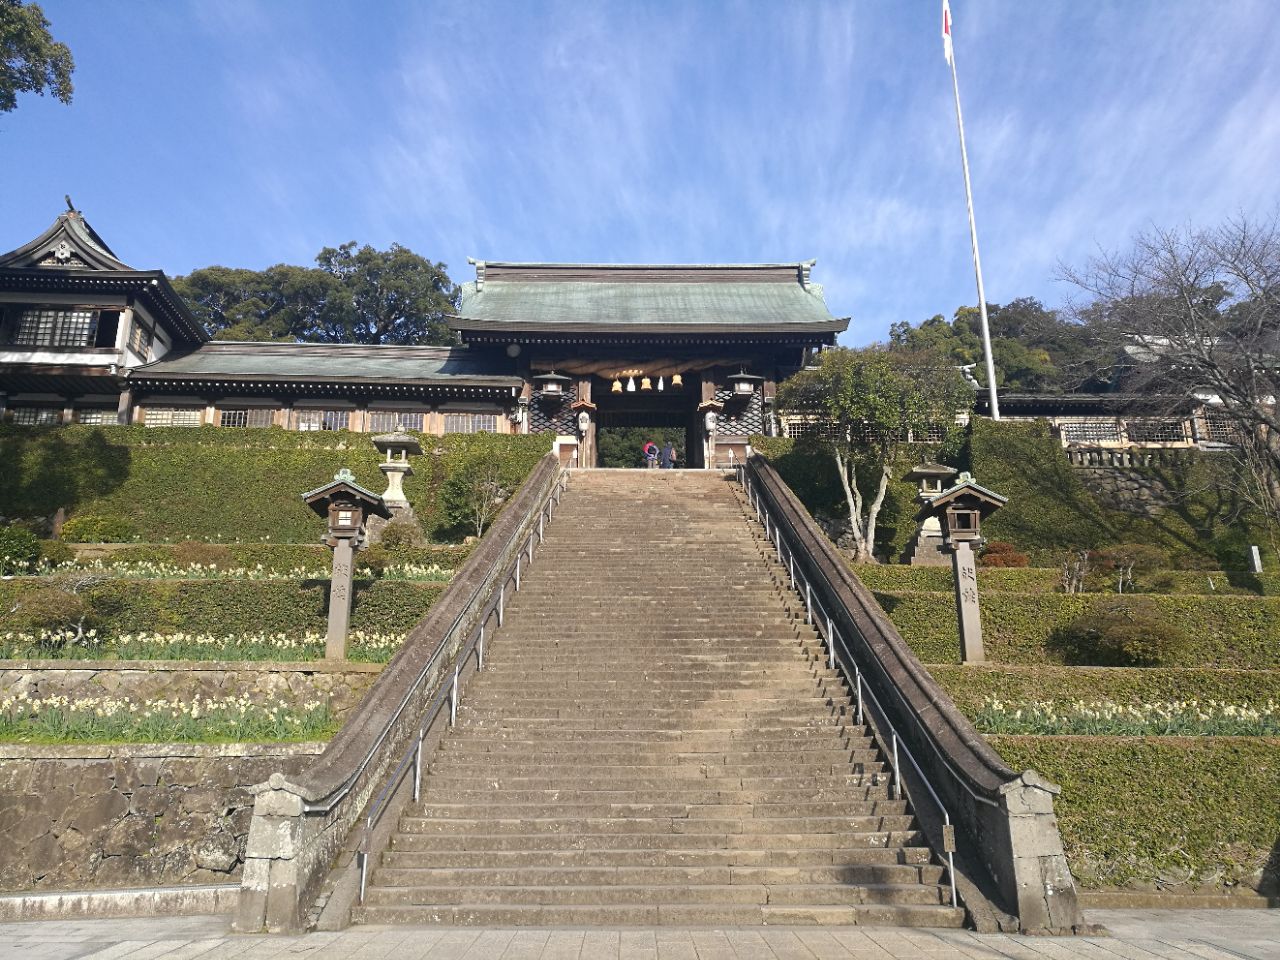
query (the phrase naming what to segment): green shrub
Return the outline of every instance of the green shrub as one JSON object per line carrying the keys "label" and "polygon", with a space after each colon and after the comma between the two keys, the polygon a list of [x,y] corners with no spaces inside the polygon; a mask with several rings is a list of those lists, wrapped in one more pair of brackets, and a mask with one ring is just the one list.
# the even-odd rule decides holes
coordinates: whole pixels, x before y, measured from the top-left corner
{"label": "green shrub", "polygon": [[355,558],[355,564],[357,568],[368,568],[374,575],[379,576],[384,572],[385,568],[394,562],[392,555],[387,549],[379,545],[372,545],[358,552]]}
{"label": "green shrub", "polygon": [[39,538],[33,533],[16,526],[0,527],[0,575],[9,575],[25,573],[32,569],[40,557],[41,550]]}
{"label": "green shrub", "polygon": [[424,540],[421,530],[416,523],[402,518],[397,518],[388,523],[383,529],[380,536],[380,544],[389,551],[410,550],[423,546]]}
{"label": "green shrub", "polygon": [[34,634],[74,634],[87,628],[91,617],[90,608],[83,597],[54,585],[42,584],[22,594],[6,618],[17,631]]}
{"label": "green shrub", "polygon": [[1072,873],[1085,888],[1130,887],[1150,889],[1161,886],[1192,892],[1239,884],[1256,889],[1264,884],[1264,875],[1276,841],[1276,797],[1280,797],[1280,740],[1260,738],[1194,737],[998,736],[988,740],[1014,769],[1034,768],[1063,789],[1054,804]]}
{"label": "green shrub", "polygon": [[84,514],[71,517],[62,526],[61,535],[66,541],[92,543],[126,542],[135,538],[137,534],[135,526],[128,520],[122,517],[107,515]]}
{"label": "green shrub", "polygon": [[[1144,575],[1138,586],[1145,592],[1202,595],[1251,595],[1280,596],[1280,574],[1255,575],[1244,571],[1181,571],[1159,570]],[[950,592],[952,588],[951,566],[932,567],[885,564],[877,566],[858,566],[856,573],[869,588],[876,591],[931,591]],[[1013,568],[983,567],[978,574],[980,588],[984,595],[991,592],[1012,593],[1062,593],[1061,570],[1047,567]],[[1093,586],[1113,592],[1115,588],[1113,580],[1094,580]]]}
{"label": "green shrub", "polygon": [[73,562],[77,557],[75,549],[61,541],[47,540],[40,541],[39,554],[40,562],[48,566],[56,566],[61,564]]}
{"label": "green shrub", "polygon": [[1019,551],[1013,544],[1006,541],[990,541],[985,546],[978,559],[979,564],[985,567],[1000,568],[1024,568],[1030,566],[1030,559],[1026,554]]}
{"label": "green shrub", "polygon": [[174,544],[170,551],[172,562],[180,566],[213,566],[226,569],[234,566],[233,556],[228,546],[198,541],[189,540]]}
{"label": "green shrub", "polygon": [[1053,631],[1048,644],[1067,663],[1077,665],[1130,667],[1169,665],[1180,661],[1189,644],[1189,638],[1177,624],[1168,620],[1147,600],[1136,598],[1117,600],[1096,606],[1090,612]]}

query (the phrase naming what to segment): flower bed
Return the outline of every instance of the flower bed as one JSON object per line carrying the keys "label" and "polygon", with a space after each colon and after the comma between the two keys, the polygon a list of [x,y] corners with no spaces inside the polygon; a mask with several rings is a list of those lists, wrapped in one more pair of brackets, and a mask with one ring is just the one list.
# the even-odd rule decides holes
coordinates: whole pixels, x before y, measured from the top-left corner
{"label": "flower bed", "polygon": [[[322,659],[325,649],[325,634],[308,631],[302,634],[264,633],[220,635],[191,633],[136,633],[107,637],[91,629],[82,635],[44,631],[38,634],[9,632],[0,636],[0,659],[76,659],[274,661],[305,661]],[[357,631],[348,633],[348,659],[359,662],[382,663],[388,661],[404,640],[404,634]]]}
{"label": "flower bed", "polygon": [[[161,561],[143,560],[71,561],[54,565],[40,564],[34,572],[34,576],[80,575],[96,574],[113,579],[241,580],[278,581],[328,580],[332,572],[326,567],[296,567],[286,570],[268,567],[260,563],[252,567],[194,563],[183,565]],[[381,579],[405,581],[448,582],[455,571],[435,564],[399,563],[389,565],[376,572],[368,567],[357,566],[354,576],[358,579]]]}
{"label": "flower bed", "polygon": [[24,692],[0,700],[0,740],[7,742],[50,743],[82,742],[107,743],[281,742],[325,739],[334,733],[335,721],[327,704],[312,701],[293,707],[252,703],[247,696],[207,699],[197,696],[189,701],[103,697],[70,698],[62,696],[33,698]]}
{"label": "flower bed", "polygon": [[1168,701],[1137,704],[1118,704],[1109,700],[1058,702],[1050,700],[1014,703],[988,697],[975,715],[975,723],[982,732],[990,734],[1137,736],[1247,736],[1280,737],[1280,705],[1273,701],[1258,705],[1243,705],[1211,700]]}

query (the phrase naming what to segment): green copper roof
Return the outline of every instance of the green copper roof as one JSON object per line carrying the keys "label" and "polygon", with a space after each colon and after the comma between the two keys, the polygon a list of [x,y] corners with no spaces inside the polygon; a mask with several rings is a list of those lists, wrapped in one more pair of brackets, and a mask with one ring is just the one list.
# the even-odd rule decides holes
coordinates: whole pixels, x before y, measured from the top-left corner
{"label": "green copper roof", "polygon": [[423,382],[462,386],[519,387],[523,382],[518,376],[494,374],[490,366],[481,362],[464,348],[316,344],[302,343],[214,342],[183,354],[166,357],[130,371],[130,379],[158,379],[197,380],[208,379]]}
{"label": "green copper roof", "polygon": [[462,331],[519,330],[568,332],[689,333],[716,332],[769,333],[826,333],[843,331],[849,321],[832,316],[825,303],[821,287],[808,281],[808,264],[714,265],[669,266],[661,265],[582,265],[477,263],[477,280],[464,285],[460,309],[450,325]]}

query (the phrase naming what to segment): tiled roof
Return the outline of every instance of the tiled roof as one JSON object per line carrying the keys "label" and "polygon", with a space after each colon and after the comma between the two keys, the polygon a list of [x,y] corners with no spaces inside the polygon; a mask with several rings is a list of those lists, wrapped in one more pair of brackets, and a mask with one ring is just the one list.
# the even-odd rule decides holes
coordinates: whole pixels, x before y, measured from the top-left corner
{"label": "tiled roof", "polygon": [[518,387],[523,383],[519,376],[496,374],[465,348],[295,343],[228,342],[213,341],[186,353],[169,356],[131,370],[130,379],[165,379],[194,380],[215,379],[416,382],[426,382],[493,387]]}
{"label": "tiled roof", "polygon": [[820,286],[808,281],[809,263],[733,265],[604,265],[477,263],[477,280],[463,285],[462,303],[450,326],[465,331],[520,329],[547,332],[604,332],[621,329],[628,332],[687,333],[722,331],[749,333],[827,333],[844,331],[849,321],[834,317],[827,308]]}

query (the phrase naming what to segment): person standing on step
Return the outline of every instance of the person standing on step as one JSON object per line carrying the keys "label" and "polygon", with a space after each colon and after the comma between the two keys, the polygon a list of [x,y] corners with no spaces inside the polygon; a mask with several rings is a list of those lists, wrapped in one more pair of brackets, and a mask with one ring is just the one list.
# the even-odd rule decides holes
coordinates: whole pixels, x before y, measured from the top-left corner
{"label": "person standing on step", "polygon": [[647,441],[642,448],[648,469],[654,469],[658,467],[658,460],[659,450],[656,444],[652,441]]}
{"label": "person standing on step", "polygon": [[677,457],[675,447],[671,441],[667,441],[661,453],[661,467],[665,469],[674,469]]}

